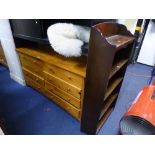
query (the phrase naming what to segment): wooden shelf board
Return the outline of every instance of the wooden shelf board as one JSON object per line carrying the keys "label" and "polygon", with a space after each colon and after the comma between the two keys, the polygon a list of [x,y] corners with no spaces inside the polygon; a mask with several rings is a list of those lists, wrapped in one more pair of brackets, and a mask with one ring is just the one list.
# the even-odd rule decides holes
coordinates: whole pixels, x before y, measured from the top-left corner
{"label": "wooden shelf board", "polygon": [[113,75],[114,77],[115,73],[117,73],[128,61],[128,59],[124,59],[122,60],[121,60],[115,63],[112,68],[111,71],[109,78],[110,79]]}
{"label": "wooden shelf board", "polygon": [[124,47],[129,44],[133,42],[134,38],[134,37],[129,36],[117,35],[113,35],[115,36],[111,36],[107,38],[106,38],[108,42],[112,45],[117,46],[115,47],[119,49]]}
{"label": "wooden shelf board", "polygon": [[109,108],[108,110],[99,122],[98,124],[97,131],[98,133],[99,131],[105,122],[112,112],[113,110],[113,108]]}
{"label": "wooden shelf board", "polygon": [[113,103],[117,97],[118,96],[118,92],[117,94],[115,94],[109,97],[111,98],[109,99],[108,100],[104,102],[104,106],[102,110],[100,115],[99,120],[101,120],[101,119],[106,112]]}
{"label": "wooden shelf board", "polygon": [[123,79],[121,76],[120,78],[118,78],[111,83],[110,84],[108,88],[107,89],[106,94],[105,92],[104,102],[108,97],[115,89],[121,82]]}

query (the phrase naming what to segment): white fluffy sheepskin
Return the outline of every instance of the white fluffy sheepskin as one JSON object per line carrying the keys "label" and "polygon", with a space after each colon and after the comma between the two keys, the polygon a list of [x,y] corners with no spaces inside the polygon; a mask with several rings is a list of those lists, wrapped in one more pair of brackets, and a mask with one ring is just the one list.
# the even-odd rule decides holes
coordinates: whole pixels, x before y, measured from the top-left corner
{"label": "white fluffy sheepskin", "polygon": [[90,32],[90,28],[76,25],[71,24],[67,23],[58,23],[53,25],[52,25],[47,29],[47,33],[49,41],[53,49],[58,53],[67,57],[72,57],[72,56],[76,57],[81,56],[81,52],[82,52],[81,48],[85,41],[87,43],[89,42]]}

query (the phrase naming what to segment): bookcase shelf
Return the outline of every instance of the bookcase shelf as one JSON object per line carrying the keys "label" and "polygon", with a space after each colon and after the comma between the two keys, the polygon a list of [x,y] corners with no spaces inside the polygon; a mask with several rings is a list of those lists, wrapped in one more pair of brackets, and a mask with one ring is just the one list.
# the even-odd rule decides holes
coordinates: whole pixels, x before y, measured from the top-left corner
{"label": "bookcase shelf", "polygon": [[113,78],[111,77],[113,76],[125,65],[128,63],[128,59],[124,59],[122,60],[121,60],[115,63],[112,67],[111,72],[109,76],[109,79]]}
{"label": "bookcase shelf", "polygon": [[123,80],[130,55],[134,42],[134,36],[127,30],[125,26],[120,24],[114,23],[101,23],[92,27],[91,32],[89,44],[89,49],[87,61],[86,75],[84,91],[83,107],[81,121],[81,131],[85,132],[88,134],[96,134],[102,126],[109,116],[113,110],[115,106]]}
{"label": "bookcase shelf", "polygon": [[127,47],[125,46],[129,44],[132,43],[134,38],[129,36],[118,35],[114,35],[109,37],[108,36],[107,40],[109,44],[114,45],[117,49],[117,50]]}
{"label": "bookcase shelf", "polygon": [[114,108],[112,107],[110,107],[106,112],[103,117],[102,117],[98,123],[96,131],[98,133],[101,128],[110,115],[112,112]]}
{"label": "bookcase shelf", "polygon": [[109,97],[105,102],[103,107],[102,108],[99,119],[100,121],[101,119],[106,112],[109,108],[114,102],[116,99],[118,95],[116,92],[115,94],[113,94],[110,96]]}
{"label": "bookcase shelf", "polygon": [[123,79],[123,77],[120,77],[116,79],[111,82],[108,87],[104,97],[104,102],[111,94],[121,83]]}

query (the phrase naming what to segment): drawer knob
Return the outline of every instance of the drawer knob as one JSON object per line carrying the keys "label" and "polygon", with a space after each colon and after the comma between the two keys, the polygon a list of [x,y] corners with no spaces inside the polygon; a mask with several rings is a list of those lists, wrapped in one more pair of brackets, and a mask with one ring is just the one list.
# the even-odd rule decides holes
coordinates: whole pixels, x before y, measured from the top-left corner
{"label": "drawer knob", "polygon": [[71,79],[73,78],[69,76],[68,75],[68,79],[72,80]]}
{"label": "drawer knob", "polygon": [[67,106],[67,110],[70,110],[72,108],[68,107]]}
{"label": "drawer knob", "polygon": [[50,71],[54,74],[55,73],[51,68]]}
{"label": "drawer knob", "polygon": [[71,100],[70,98],[67,99],[69,103]]}
{"label": "drawer knob", "polygon": [[81,94],[82,92],[82,90],[81,90],[77,93]]}
{"label": "drawer knob", "polygon": [[50,82],[53,82],[52,79],[49,79]]}
{"label": "drawer knob", "polygon": [[67,88],[67,91],[70,91],[70,88]]}
{"label": "drawer knob", "polygon": [[36,82],[37,81],[40,79],[36,78]]}

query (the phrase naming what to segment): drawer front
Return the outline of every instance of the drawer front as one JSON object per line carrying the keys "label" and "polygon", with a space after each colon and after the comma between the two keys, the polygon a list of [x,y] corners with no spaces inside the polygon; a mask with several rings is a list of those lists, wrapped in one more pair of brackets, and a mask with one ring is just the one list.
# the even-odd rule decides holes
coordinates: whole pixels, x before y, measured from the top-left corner
{"label": "drawer front", "polygon": [[44,79],[34,74],[30,71],[24,68],[23,69],[24,75],[28,77],[37,83],[38,83],[43,86],[46,85],[44,83]]}
{"label": "drawer front", "polygon": [[79,99],[81,98],[81,89],[74,86],[68,83],[53,75],[49,74],[45,72],[45,80],[47,80],[47,81],[55,86],[60,89],[70,94]]}
{"label": "drawer front", "polygon": [[68,93],[56,87],[52,84],[48,83],[50,82],[45,82],[45,88],[49,90],[51,92],[55,94],[60,97],[74,106],[78,108],[80,108],[80,100],[76,98]]}
{"label": "drawer front", "polygon": [[43,87],[35,81],[34,81],[27,76],[25,76],[25,78],[26,84],[30,86],[40,92],[44,94],[44,87]]}
{"label": "drawer front", "polygon": [[76,108],[61,98],[56,95],[45,89],[44,93],[46,97],[47,96],[49,98],[61,107],[68,112],[73,116],[79,120],[80,120],[80,110]]}
{"label": "drawer front", "polygon": [[29,56],[21,54],[20,53],[21,60],[29,65],[33,65],[41,67],[43,66],[43,62],[40,60],[36,58]]}
{"label": "drawer front", "polygon": [[3,58],[0,58],[0,63],[4,64],[5,62]]}
{"label": "drawer front", "polygon": [[52,65],[48,65],[48,63],[45,68],[45,71],[48,72],[48,73],[53,75],[73,85],[74,85],[79,88],[82,88],[84,83],[84,78],[79,76],[80,75],[77,75],[68,71],[62,69],[58,67]]}
{"label": "drawer front", "polygon": [[23,67],[33,72],[38,75],[42,76],[43,74],[43,67],[44,63],[38,59],[32,58],[32,57],[21,54],[20,55],[21,63]]}

